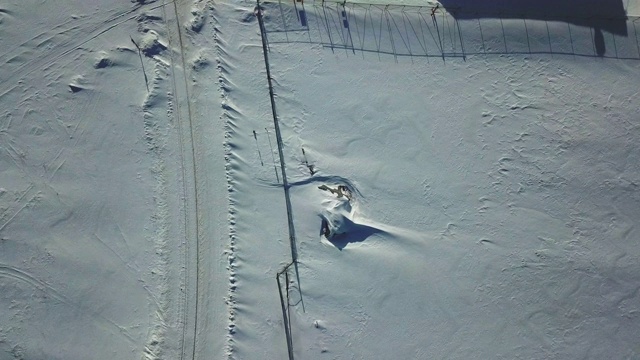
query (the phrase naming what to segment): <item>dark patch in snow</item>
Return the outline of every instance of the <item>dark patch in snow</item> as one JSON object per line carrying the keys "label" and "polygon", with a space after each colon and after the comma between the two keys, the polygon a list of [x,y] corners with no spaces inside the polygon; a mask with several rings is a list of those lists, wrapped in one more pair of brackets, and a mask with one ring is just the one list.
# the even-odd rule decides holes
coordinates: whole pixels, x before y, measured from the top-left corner
{"label": "dark patch in snow", "polygon": [[85,89],[75,84],[69,84],[69,86],[70,90],[74,93],[76,93],[83,90]]}
{"label": "dark patch in snow", "polygon": [[330,243],[340,250],[343,250],[348,244],[362,242],[373,235],[384,232],[383,230],[367,225],[355,223],[349,218],[342,216],[334,217],[330,219],[322,215],[321,230],[321,235],[325,237]]}
{"label": "dark patch in snow", "polygon": [[141,13],[136,19],[138,23],[147,23],[157,21],[161,21],[162,19],[161,17],[153,15],[146,13]]}
{"label": "dark patch in snow", "polygon": [[191,14],[194,16],[190,23],[189,29],[194,32],[199,33],[203,28],[205,24],[205,17],[203,13],[201,11],[197,10],[192,10]]}
{"label": "dark patch in snow", "polygon": [[627,36],[626,15],[623,0],[499,0],[488,2],[473,0],[439,0],[440,4],[457,19],[486,18],[523,19],[550,21],[559,21],[585,27],[598,28],[613,34]]}
{"label": "dark patch in snow", "polygon": [[141,45],[141,50],[144,55],[148,57],[152,57],[161,53],[167,49],[167,47],[163,44],[158,41],[158,39],[154,39],[150,41],[143,42],[143,45]]}
{"label": "dark patch in snow", "polygon": [[105,57],[98,59],[98,61],[94,64],[94,68],[98,69],[102,69],[104,68],[113,66],[114,64],[113,60],[107,57]]}
{"label": "dark patch in snow", "polygon": [[594,44],[596,52],[597,55],[601,57],[605,55],[606,49],[605,43],[604,36],[602,32],[599,28],[595,28],[594,31]]}

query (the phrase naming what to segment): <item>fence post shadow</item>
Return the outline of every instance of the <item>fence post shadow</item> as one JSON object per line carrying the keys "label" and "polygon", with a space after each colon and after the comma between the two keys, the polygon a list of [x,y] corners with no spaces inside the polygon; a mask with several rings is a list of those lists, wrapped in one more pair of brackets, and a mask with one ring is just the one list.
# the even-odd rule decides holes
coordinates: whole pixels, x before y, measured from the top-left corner
{"label": "fence post shadow", "polygon": [[636,23],[638,19],[635,19],[633,22],[634,31],[635,37],[635,41],[638,53],[639,59],[640,57],[640,44],[638,41],[638,34],[637,30]]}
{"label": "fence post shadow", "polygon": [[[419,58],[439,57],[444,62],[449,58],[461,57],[466,62],[468,55],[515,55],[519,54],[557,56],[590,57],[640,60],[640,42],[638,38],[637,17],[615,18],[599,17],[583,18],[578,16],[553,14],[536,11],[535,15],[523,11],[516,14],[501,12],[493,14],[482,11],[467,11],[459,7],[439,7],[362,3],[325,0],[312,2],[314,9],[307,14],[306,25],[295,29],[296,15],[287,10],[287,5],[293,9],[293,5],[279,0],[275,5],[284,7],[284,19],[281,10],[272,7],[272,12],[281,14],[269,21],[279,21],[284,33],[278,36],[276,43],[305,43],[318,44],[336,53],[336,49],[343,48],[347,56],[359,51],[364,60],[366,53],[376,53],[380,61],[382,55],[391,55],[396,63],[403,57],[409,57],[412,64]],[[495,20],[486,27],[485,18]],[[626,42],[619,37],[625,35],[631,38]],[[268,47],[276,41],[269,38]],[[567,24],[564,28],[558,25],[563,22]],[[471,20],[478,25],[469,26]],[[269,26],[268,33],[274,26]]]}

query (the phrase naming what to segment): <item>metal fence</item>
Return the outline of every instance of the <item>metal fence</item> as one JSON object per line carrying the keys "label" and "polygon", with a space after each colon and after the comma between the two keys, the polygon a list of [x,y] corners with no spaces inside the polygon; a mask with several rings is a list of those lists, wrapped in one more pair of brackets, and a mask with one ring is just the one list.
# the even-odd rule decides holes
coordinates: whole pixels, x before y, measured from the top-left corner
{"label": "metal fence", "polygon": [[280,271],[276,274],[276,278],[282,311],[283,320],[287,345],[288,355],[289,360],[294,360],[293,343],[291,331],[291,315],[290,310],[291,306],[295,306],[299,302],[292,303],[292,289],[296,289],[292,285],[290,279],[289,271],[294,263],[292,262],[287,265]]}
{"label": "metal fence", "polygon": [[640,44],[638,34],[638,17],[589,17],[555,16],[551,14],[523,14],[466,12],[462,9],[456,9],[428,6],[411,6],[319,1],[305,2],[299,0],[281,1],[263,3],[265,18],[265,29],[269,44],[296,43],[318,44],[332,51],[343,51],[348,55],[373,53],[378,55],[385,54],[400,57],[466,58],[471,55],[528,54],[551,54],[640,60]]}

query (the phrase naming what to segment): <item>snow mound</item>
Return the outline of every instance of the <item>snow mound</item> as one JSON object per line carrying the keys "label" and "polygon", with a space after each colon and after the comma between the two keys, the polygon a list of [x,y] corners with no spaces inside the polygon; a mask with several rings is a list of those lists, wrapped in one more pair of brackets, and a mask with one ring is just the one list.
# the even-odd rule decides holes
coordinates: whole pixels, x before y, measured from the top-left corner
{"label": "snow mound", "polygon": [[111,59],[107,53],[103,51],[101,51],[94,64],[94,68],[97,69],[102,69],[116,65],[113,59]]}
{"label": "snow mound", "polygon": [[87,88],[87,82],[83,75],[77,75],[72,78],[72,80],[69,84],[70,91],[73,93],[76,93],[81,91]]}
{"label": "snow mound", "polygon": [[383,232],[380,228],[362,223],[356,220],[356,214],[357,204],[354,195],[356,192],[346,185],[338,185],[333,187],[325,184],[317,187],[326,193],[327,197],[323,202],[320,216],[322,220],[320,232],[321,236],[334,246],[341,250],[351,243],[362,242],[375,233]]}
{"label": "snow mound", "polygon": [[191,68],[195,71],[201,71],[206,68],[210,66],[211,62],[203,51],[201,51],[190,61],[191,65]]}
{"label": "snow mound", "polygon": [[186,26],[188,30],[190,30],[196,33],[200,33],[204,27],[206,18],[203,11],[199,9],[195,8],[191,11],[192,18],[189,22],[187,26]]}
{"label": "snow mound", "polygon": [[158,34],[154,31],[149,31],[144,35],[140,41],[139,45],[140,49],[144,55],[148,57],[152,57],[161,53],[167,49],[167,47],[164,43],[160,41]]}

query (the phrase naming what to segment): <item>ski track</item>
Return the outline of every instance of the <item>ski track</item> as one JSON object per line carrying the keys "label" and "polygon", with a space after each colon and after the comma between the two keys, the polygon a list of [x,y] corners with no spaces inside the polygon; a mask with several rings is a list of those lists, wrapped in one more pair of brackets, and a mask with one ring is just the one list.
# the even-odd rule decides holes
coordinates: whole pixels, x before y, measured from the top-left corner
{"label": "ski track", "polygon": [[[188,288],[183,293],[182,304],[173,303],[171,294],[174,289],[169,288],[170,260],[170,247],[171,211],[168,204],[170,180],[167,174],[167,159],[171,151],[167,147],[171,124],[167,124],[165,119],[172,119],[171,113],[179,114],[175,77],[173,61],[168,62],[163,59],[164,53],[159,56],[145,57],[144,64],[152,64],[147,95],[139,106],[143,112],[144,138],[148,154],[152,158],[150,171],[154,179],[153,198],[154,208],[149,220],[151,224],[147,238],[153,246],[154,257],[151,263],[151,287],[143,283],[142,287],[148,294],[150,303],[155,310],[148,314],[149,318],[147,339],[145,345],[136,340],[125,328],[83,304],[77,303],[46,283],[24,271],[8,265],[0,264],[0,277],[11,279],[24,283],[73,308],[81,310],[83,314],[96,320],[106,328],[114,328],[132,345],[141,349],[141,356],[146,359],[167,358],[168,351],[175,351],[165,343],[166,331],[173,325],[166,322],[170,309],[185,314],[181,325],[186,325]],[[176,5],[174,1],[164,1],[161,5],[154,3],[134,6],[118,13],[111,12],[107,20],[96,23],[94,16],[87,16],[82,23],[69,27],[69,21],[57,25],[11,48],[0,55],[0,61],[8,62],[21,56],[36,43],[43,43],[64,35],[65,40],[50,48],[41,47],[40,53],[19,64],[0,85],[0,98],[13,91],[20,84],[16,82],[41,69],[48,75],[51,68],[60,68],[58,60],[74,53],[80,47],[119,25],[132,20],[138,19],[138,36],[145,36],[148,31],[156,30],[164,25],[167,29],[167,36],[171,35],[166,19],[166,6]],[[27,181],[25,188],[17,194],[12,204],[2,210],[0,217],[0,231],[4,230],[25,209],[36,205],[46,192],[56,192],[49,184],[66,160],[65,156],[66,146],[77,145],[84,132],[84,117],[73,118],[75,126],[67,128],[59,124],[64,136],[58,150],[53,149],[51,158],[41,164],[44,171],[33,175],[24,159],[24,152],[9,131],[12,120],[10,116],[0,132],[8,157]],[[95,232],[94,237],[121,261],[124,266],[136,271],[121,255],[103,241]],[[84,102],[81,113],[93,113],[95,108],[94,96],[100,92],[90,92],[88,101]],[[141,19],[140,15],[153,10],[163,10],[164,19]],[[164,118],[162,112],[162,98],[166,98],[168,118]],[[172,77],[172,91],[163,94],[170,76]],[[185,288],[190,274],[188,264],[184,264],[185,272]],[[181,154],[184,158],[184,144],[180,140]],[[187,234],[186,248],[191,240],[191,235]],[[183,177],[182,184],[186,187],[187,177]],[[185,262],[189,250],[185,249]],[[39,99],[28,98],[22,102]],[[183,170],[187,167],[183,158]],[[191,199],[185,195],[184,202]],[[45,122],[53,130],[52,124]]]}
{"label": "ski track", "polygon": [[[198,335],[203,332],[201,328],[204,323],[199,317],[200,297],[205,295],[201,290],[202,282],[208,280],[199,275],[205,269],[201,265],[203,256],[200,244],[204,239],[205,234],[201,230],[201,216],[202,212],[200,208],[199,190],[203,183],[199,180],[200,174],[198,153],[196,149],[199,145],[195,136],[195,122],[192,115],[189,80],[191,75],[188,69],[185,53],[189,52],[188,45],[189,36],[187,23],[181,18],[181,14],[189,13],[186,9],[195,5],[193,1],[178,2],[174,1],[165,1],[163,12],[169,44],[168,49],[170,54],[171,92],[168,96],[169,105],[168,109],[170,118],[175,118],[174,126],[178,128],[178,133],[181,164],[183,200],[184,204],[184,238],[183,257],[184,261],[181,285],[184,289],[181,299],[180,309],[182,313],[181,320],[180,359],[190,358],[194,360],[197,356]],[[175,23],[175,28],[168,25],[167,8],[171,13],[172,19]],[[181,71],[176,71],[177,67],[181,67]],[[179,72],[182,79],[177,79]],[[190,261],[192,257],[195,264]]]}
{"label": "ski track", "polygon": [[[89,29],[85,26],[78,25],[68,29],[64,29],[58,32],[53,36],[43,41],[49,41],[54,37],[60,35],[66,35],[69,39],[54,47],[52,51],[35,56],[31,56],[31,60],[25,62],[16,69],[14,69],[9,77],[3,80],[3,86],[0,87],[0,99],[17,86],[17,80],[26,76],[39,69],[43,69],[87,43],[121,24],[134,19],[144,12],[154,10],[163,7],[164,4],[151,6],[147,5],[136,6],[133,8],[123,12],[117,13]],[[15,53],[17,50],[35,40],[39,38],[42,34],[40,34],[16,46],[0,56],[0,63],[6,63],[23,54],[24,52]],[[55,29],[65,24],[56,25]],[[89,20],[85,23],[89,24]]]}
{"label": "ski track", "polygon": [[12,279],[26,284],[33,288],[70,307],[81,310],[83,315],[93,318],[108,327],[113,327],[117,329],[117,332],[131,344],[133,345],[137,342],[126,329],[126,328],[103,316],[98,312],[90,309],[85,306],[70,299],[65,296],[49,284],[33,276],[27,272],[18,268],[0,263],[0,277]]}
{"label": "ski track", "polygon": [[[185,245],[183,252],[184,270],[183,272],[182,285],[184,289],[181,299],[180,307],[182,326],[180,345],[180,360],[185,358],[188,316],[187,308],[189,289],[189,279],[191,272],[188,259],[190,251],[190,244],[192,240],[189,223],[188,206],[189,199],[187,187],[187,175],[185,161],[186,152],[183,137],[184,130],[182,125],[181,112],[179,108],[179,103],[176,77],[175,60],[173,47],[177,44],[168,21],[167,8],[167,4],[165,0],[163,8],[163,15],[166,27],[169,51],[170,55],[171,91],[168,95],[168,116],[174,120],[179,133],[178,138],[182,172],[182,193],[185,203],[184,217]],[[175,14],[177,22],[177,14]]]}
{"label": "ski track", "polygon": [[[192,103],[198,101],[191,97],[192,85],[196,80],[197,74],[198,49],[193,48],[198,46],[197,37],[207,21],[206,12],[212,14],[214,44],[220,43],[213,1],[206,0],[197,1],[173,2],[173,10],[175,14],[176,30],[167,30],[170,42],[179,52],[176,63],[172,58],[172,90],[176,98],[174,104],[180,136],[185,208],[186,235],[184,277],[185,295],[183,299],[183,326],[180,359],[190,358],[195,359],[201,356],[200,349],[206,341],[210,308],[204,308],[208,301],[208,283],[213,280],[206,276],[213,268],[206,253],[208,248],[206,242],[211,235],[205,232],[203,222],[208,213],[207,190],[206,160],[201,156],[207,145],[198,135],[196,128],[200,129],[202,119],[198,109],[192,109]],[[234,333],[234,302],[233,295],[235,279],[233,274],[235,243],[232,238],[229,249],[224,255],[228,256],[230,276],[230,293],[226,300],[226,304],[230,308],[228,318],[230,322],[228,329],[229,337]],[[175,64],[182,67],[182,80],[177,79]],[[189,321],[193,321],[193,339],[187,339],[190,331]],[[184,92],[184,107],[178,96],[180,92]],[[230,358],[232,351],[225,351]],[[192,341],[192,346],[187,345],[188,340]],[[195,283],[193,290],[188,288]],[[190,14],[183,17],[179,14]],[[216,45],[216,53],[220,46]],[[193,304],[189,304],[192,297]]]}

